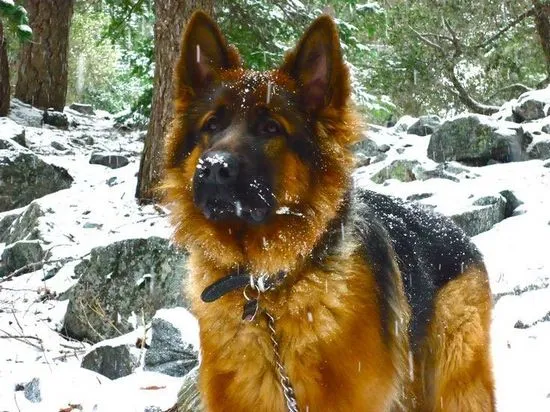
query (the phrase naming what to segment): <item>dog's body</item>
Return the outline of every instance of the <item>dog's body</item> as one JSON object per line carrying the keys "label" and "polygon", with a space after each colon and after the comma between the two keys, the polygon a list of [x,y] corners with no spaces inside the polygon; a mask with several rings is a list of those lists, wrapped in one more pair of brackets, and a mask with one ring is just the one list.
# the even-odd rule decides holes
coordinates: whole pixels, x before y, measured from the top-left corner
{"label": "dog's body", "polygon": [[[275,358],[279,355],[300,411],[495,411],[489,344],[491,295],[481,255],[460,230],[444,217],[376,193],[352,189],[350,173],[354,162],[349,147],[357,137],[358,122],[349,101],[349,77],[342,59],[335,26],[327,16],[316,20],[280,69],[263,74],[243,70],[237,52],[228,45],[213,22],[205,15],[197,12],[188,25],[175,75],[175,119],[166,144],[166,200],[172,204],[176,240],[190,251],[189,295],[201,329],[200,392],[207,411],[288,411]],[[253,277],[252,287],[234,285],[244,275]],[[258,278],[267,279],[273,287],[258,288]],[[268,315],[274,319],[274,337],[269,330]],[[248,298],[253,308],[243,309]]]}

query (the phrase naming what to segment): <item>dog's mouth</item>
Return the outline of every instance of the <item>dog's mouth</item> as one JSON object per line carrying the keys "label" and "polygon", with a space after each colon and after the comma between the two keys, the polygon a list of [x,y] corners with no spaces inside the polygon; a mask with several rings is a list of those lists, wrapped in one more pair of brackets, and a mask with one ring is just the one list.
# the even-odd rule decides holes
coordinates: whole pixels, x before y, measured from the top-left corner
{"label": "dog's mouth", "polygon": [[271,213],[272,207],[266,206],[254,206],[247,205],[238,200],[229,200],[221,198],[211,198],[197,205],[208,220],[215,221],[224,221],[239,220],[254,224],[260,224],[265,222]]}

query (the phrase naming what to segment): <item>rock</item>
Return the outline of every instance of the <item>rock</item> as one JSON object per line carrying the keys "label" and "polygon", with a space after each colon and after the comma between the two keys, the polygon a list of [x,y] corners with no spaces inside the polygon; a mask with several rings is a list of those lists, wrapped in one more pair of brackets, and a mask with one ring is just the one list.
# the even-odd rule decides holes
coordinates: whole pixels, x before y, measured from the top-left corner
{"label": "rock", "polygon": [[514,192],[510,190],[500,190],[500,195],[504,197],[506,201],[505,209],[504,214],[504,218],[508,218],[514,215],[517,208],[525,203],[522,200],[518,199]]}
{"label": "rock", "polygon": [[57,141],[52,141],[51,144],[52,147],[57,150],[62,151],[68,150],[67,149],[67,147],[66,147],[61,143]]}
{"label": "rock", "polygon": [[550,162],[547,162],[543,164],[543,167],[548,168],[550,168]]}
{"label": "rock", "polygon": [[78,103],[75,102],[69,106],[69,108],[78,112],[82,114],[89,115],[95,115],[95,112],[92,105],[88,104]]}
{"label": "rock", "polygon": [[378,145],[374,141],[370,139],[365,136],[365,138],[354,145],[353,149],[356,154],[360,153],[368,157],[377,156],[380,152]]}
{"label": "rock", "polygon": [[417,193],[419,194],[415,194],[409,195],[406,199],[406,200],[411,201],[416,201],[428,198],[434,195],[431,193]]}
{"label": "rock", "polygon": [[197,366],[184,377],[182,385],[178,393],[177,406],[177,412],[203,412],[200,395],[198,388],[199,372],[199,368]]}
{"label": "rock", "polygon": [[166,309],[158,311],[152,321],[152,338],[150,346],[145,355],[144,364],[144,370],[163,373],[171,376],[178,377],[184,376],[191,371],[194,367],[198,365],[198,326],[197,322],[188,311],[183,308],[176,308],[172,309]]}
{"label": "rock", "polygon": [[543,160],[550,159],[550,138],[545,140],[540,140],[531,145],[528,150],[528,154],[531,159],[538,159]]}
{"label": "rock", "polygon": [[35,264],[41,263],[45,254],[40,241],[36,240],[29,241],[19,241],[5,247],[2,253],[1,258],[3,269],[0,269],[0,276],[5,276],[19,269],[27,267],[27,270],[21,273],[31,272],[38,269],[40,266],[32,265]]}
{"label": "rock", "polygon": [[398,133],[402,133],[407,131],[418,119],[414,117],[407,115],[405,115],[399,119],[393,127],[393,130]]}
{"label": "rock", "polygon": [[534,120],[540,119],[550,115],[550,86],[540,90],[535,90],[524,93],[519,97],[517,102],[513,108],[513,112],[518,122]]}
{"label": "rock", "polygon": [[82,358],[81,367],[98,373],[111,379],[117,379],[129,375],[134,372],[139,365],[139,358],[140,350],[133,345],[124,345],[126,344],[112,345],[102,342],[93,348]]}
{"label": "rock", "polygon": [[106,184],[111,187],[112,187],[118,184],[119,183],[118,180],[116,176],[112,176],[106,180]]}
{"label": "rock", "polygon": [[427,115],[423,116],[420,116],[418,120],[410,126],[407,130],[407,134],[413,134],[421,136],[425,136],[433,133],[441,124],[441,120],[439,116],[433,115]]}
{"label": "rock", "polygon": [[106,166],[112,169],[114,169],[126,166],[129,162],[127,157],[119,154],[113,153],[92,153],[91,157],[89,161],[90,164],[96,164]]}
{"label": "rock", "polygon": [[69,120],[66,114],[57,111],[51,110],[45,110],[43,116],[43,123],[47,124],[63,130],[68,130],[69,126]]}
{"label": "rock", "polygon": [[24,103],[19,100],[15,98],[12,98],[10,104],[10,111],[8,117],[15,122],[20,125],[35,127],[40,128],[43,122],[43,111],[33,107],[29,104]]}
{"label": "rock", "polygon": [[[436,169],[430,170],[418,169],[415,177],[419,180],[426,180],[434,178],[438,178],[450,180],[455,182],[459,182],[459,179],[455,175],[463,174],[467,174],[469,172],[468,170],[451,164],[447,162],[436,165]],[[463,176],[467,177],[468,175]]]}
{"label": "rock", "polygon": [[416,174],[421,168],[420,162],[413,160],[405,160],[399,159],[393,161],[393,162],[376,173],[371,179],[373,182],[380,184],[389,179],[396,179],[405,182],[417,180]]}
{"label": "rock", "polygon": [[386,144],[381,144],[383,145],[380,145],[378,149],[379,151],[384,153],[390,150],[390,146]]}
{"label": "rock", "polygon": [[78,283],[74,285],[69,294],[69,302],[64,321],[64,328],[67,334],[78,339],[86,339],[95,342],[129,332],[134,329],[131,321],[135,314],[144,314],[146,323],[150,320],[156,311],[161,308],[187,305],[183,293],[183,284],[186,277],[186,254],[180,252],[165,239],[157,237],[119,240],[107,246],[92,249],[89,261],[84,261],[75,267],[75,274],[80,275]]}
{"label": "rock", "polygon": [[461,213],[450,216],[453,221],[464,230],[467,235],[471,237],[486,231],[490,229],[505,218],[505,212],[506,202],[503,196],[499,195],[497,196],[488,196],[477,199],[473,204],[476,207]]}
{"label": "rock", "polygon": [[38,378],[33,378],[29,383],[25,384],[24,391],[24,395],[26,399],[33,403],[38,403],[42,401],[40,386],[40,379]]}
{"label": "rock", "polygon": [[33,240],[42,239],[39,227],[39,218],[44,217],[44,212],[38,203],[33,202],[26,208],[23,213],[19,213],[16,218],[11,224],[9,229],[0,240],[8,244],[10,244],[22,240]]}
{"label": "rock", "polygon": [[[21,212],[14,212],[12,213],[2,213],[0,219],[0,243],[6,243],[11,226],[16,219],[20,216]],[[7,243],[12,243],[11,241]]]}
{"label": "rock", "polygon": [[8,118],[4,117],[0,117],[0,138],[9,139],[14,141],[25,148],[26,146],[25,129],[12,120]]}
{"label": "rock", "polygon": [[54,192],[70,187],[73,179],[65,169],[45,162],[29,150],[17,144],[0,138],[0,212],[17,208],[26,205],[33,200]]}
{"label": "rock", "polygon": [[542,125],[541,131],[547,134],[550,134],[550,123],[547,124],[543,126]]}
{"label": "rock", "polygon": [[506,162],[526,160],[527,156],[525,151],[530,141],[519,126],[510,122],[498,122],[487,116],[470,114],[446,121],[431,136],[428,148],[428,157],[437,162],[443,162],[453,160],[472,166],[486,166],[491,159],[499,162]]}

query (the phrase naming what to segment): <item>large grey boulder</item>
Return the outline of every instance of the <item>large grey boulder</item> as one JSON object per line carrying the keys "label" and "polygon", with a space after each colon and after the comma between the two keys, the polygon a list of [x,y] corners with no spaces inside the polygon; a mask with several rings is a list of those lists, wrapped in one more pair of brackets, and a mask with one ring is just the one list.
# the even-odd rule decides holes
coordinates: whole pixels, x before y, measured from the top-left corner
{"label": "large grey boulder", "polygon": [[496,224],[505,219],[506,215],[506,200],[501,194],[494,196],[486,196],[478,199],[473,202],[473,207],[463,212],[449,216],[458,226],[462,228],[467,235],[471,237],[477,235],[490,229]]}
{"label": "large grey boulder", "polygon": [[518,99],[512,110],[516,121],[520,122],[540,119],[550,115],[550,86],[544,89],[530,91],[521,95]]}
{"label": "large grey boulder", "polygon": [[172,309],[165,309],[158,311],[152,321],[152,338],[150,346],[145,355],[144,364],[144,370],[154,371],[177,377],[184,376],[192,370],[198,363],[198,326],[195,319],[183,308],[174,308]]}
{"label": "large grey boulder", "polygon": [[433,133],[441,124],[441,119],[436,115],[425,115],[419,117],[417,121],[410,126],[407,130],[407,134],[414,134],[420,136],[425,136]]}
{"label": "large grey boulder", "polygon": [[64,329],[68,335],[78,339],[86,339],[93,342],[115,337],[134,330],[132,320],[143,313],[146,322],[150,321],[156,311],[161,308],[180,306],[187,306],[183,292],[183,286],[186,275],[186,254],[177,250],[167,239],[156,237],[122,240],[109,245],[92,249],[90,259],[81,263],[75,267],[75,274],[80,275],[79,282],[69,291],[69,302],[64,321]]}
{"label": "large grey boulder", "polygon": [[30,241],[19,241],[5,247],[1,256],[0,277],[7,275],[17,270],[23,269],[22,273],[34,271],[38,268],[36,264],[42,263],[45,253],[40,241],[36,240]]}
{"label": "large grey boulder", "polygon": [[437,162],[442,162],[454,160],[471,166],[484,166],[492,161],[501,162],[506,162],[526,160],[527,156],[525,151],[532,139],[524,133],[520,126],[511,122],[499,122],[487,116],[475,114],[469,114],[446,121],[431,136],[428,148],[428,157]]}
{"label": "large grey boulder", "polygon": [[29,150],[7,139],[0,138],[0,211],[11,210],[28,204],[33,200],[54,192],[70,187],[74,180],[65,169],[45,162]]}

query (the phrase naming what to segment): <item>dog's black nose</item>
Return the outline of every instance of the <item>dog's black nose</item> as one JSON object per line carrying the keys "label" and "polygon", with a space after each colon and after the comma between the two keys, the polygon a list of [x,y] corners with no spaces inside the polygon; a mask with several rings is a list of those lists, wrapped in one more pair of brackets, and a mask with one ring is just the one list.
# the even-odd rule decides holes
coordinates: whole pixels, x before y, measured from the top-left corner
{"label": "dog's black nose", "polygon": [[198,177],[204,182],[207,183],[222,185],[226,185],[236,182],[239,169],[238,159],[230,153],[221,151],[206,152],[200,159],[197,166]]}

